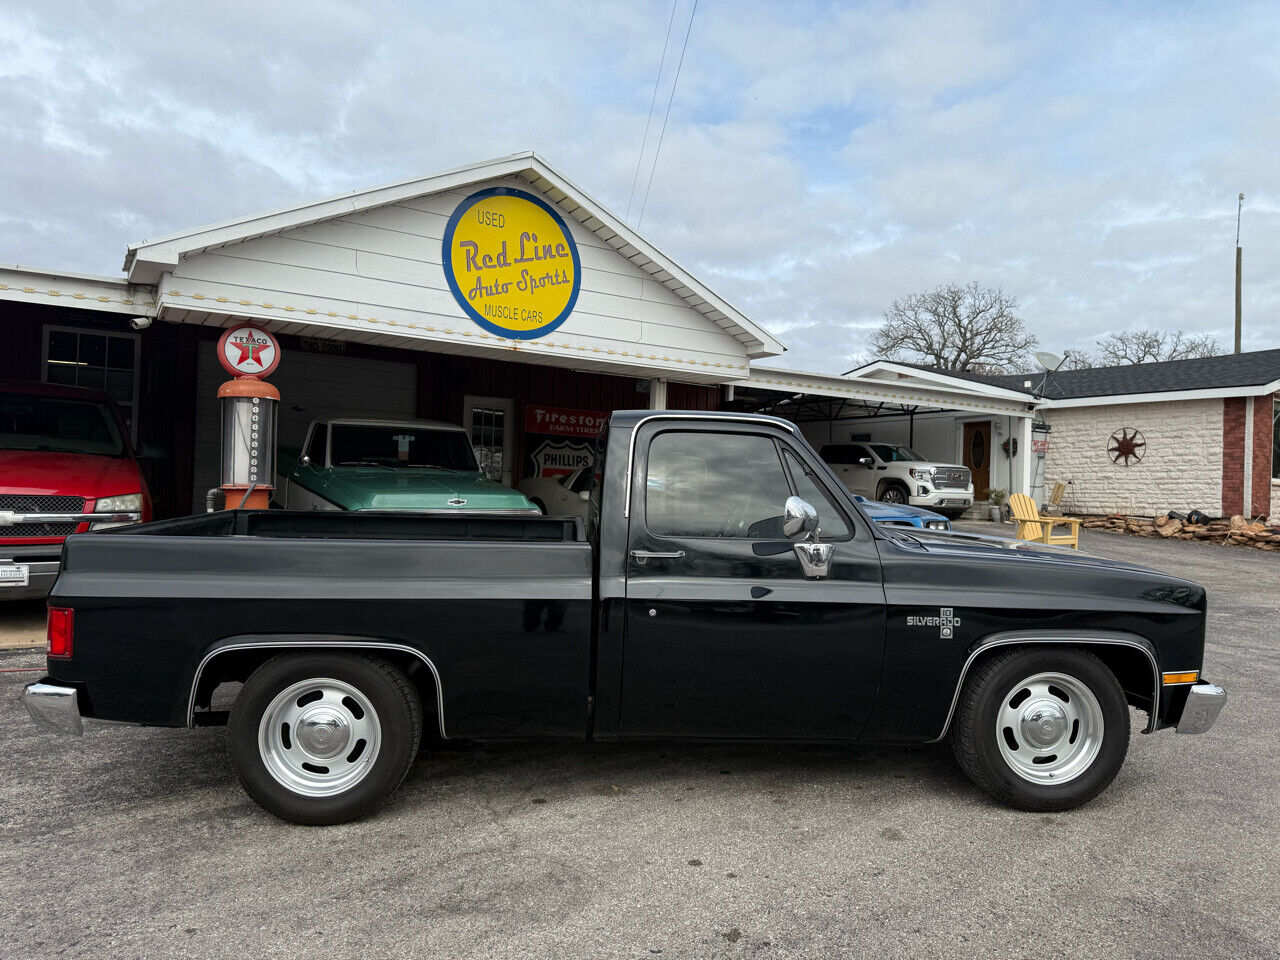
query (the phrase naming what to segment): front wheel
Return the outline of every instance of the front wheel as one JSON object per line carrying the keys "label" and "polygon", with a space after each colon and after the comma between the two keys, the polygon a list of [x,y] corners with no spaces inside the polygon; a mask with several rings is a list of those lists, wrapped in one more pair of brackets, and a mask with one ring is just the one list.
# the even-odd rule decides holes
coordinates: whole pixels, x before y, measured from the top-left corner
{"label": "front wheel", "polygon": [[266,810],[287,821],[312,825],[341,823],[361,817],[375,808],[401,783],[416,755],[421,735],[421,707],[416,690],[400,670],[382,659],[357,655],[324,653],[298,653],[274,657],[254,671],[235,700],[229,719],[229,749],[234,770],[248,794]]}
{"label": "front wheel", "polygon": [[978,786],[994,798],[1023,810],[1050,811],[1069,809],[1084,804],[1102,792],[1116,776],[1126,755],[1130,734],[1128,707],[1122,688],[1111,670],[1094,655],[1081,650],[1027,648],[991,657],[974,668],[962,692],[951,734],[953,751],[962,769]]}
{"label": "front wheel", "polygon": [[879,498],[880,502],[891,504],[907,504],[909,497],[908,492],[905,487],[898,484],[888,484],[881,492]]}

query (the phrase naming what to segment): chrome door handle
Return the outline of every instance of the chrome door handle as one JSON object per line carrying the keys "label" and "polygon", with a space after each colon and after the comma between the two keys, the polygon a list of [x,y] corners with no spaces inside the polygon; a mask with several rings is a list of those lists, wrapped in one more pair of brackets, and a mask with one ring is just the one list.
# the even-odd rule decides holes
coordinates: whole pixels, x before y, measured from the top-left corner
{"label": "chrome door handle", "polygon": [[632,550],[629,555],[641,563],[643,563],[650,559],[676,559],[685,557],[685,551],[681,550],[673,551],[658,551]]}

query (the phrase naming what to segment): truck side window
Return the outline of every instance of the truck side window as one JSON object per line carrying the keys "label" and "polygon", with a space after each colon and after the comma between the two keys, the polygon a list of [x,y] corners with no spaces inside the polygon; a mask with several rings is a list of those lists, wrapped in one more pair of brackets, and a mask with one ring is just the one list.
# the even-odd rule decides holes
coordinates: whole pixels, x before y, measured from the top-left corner
{"label": "truck side window", "polygon": [[850,529],[846,520],[808,468],[791,449],[784,448],[784,456],[798,495],[813,505],[819,515],[819,532],[822,540],[845,540],[851,538]]}
{"label": "truck side window", "polygon": [[766,437],[746,434],[669,431],[659,434],[649,445],[646,481],[646,521],[649,531],[656,536],[711,538],[762,538],[760,531],[781,527],[781,516],[790,488],[774,442]]}
{"label": "truck side window", "polygon": [[322,470],[325,466],[325,458],[327,439],[327,424],[317,424],[309,440],[305,454],[309,459],[312,466]]}

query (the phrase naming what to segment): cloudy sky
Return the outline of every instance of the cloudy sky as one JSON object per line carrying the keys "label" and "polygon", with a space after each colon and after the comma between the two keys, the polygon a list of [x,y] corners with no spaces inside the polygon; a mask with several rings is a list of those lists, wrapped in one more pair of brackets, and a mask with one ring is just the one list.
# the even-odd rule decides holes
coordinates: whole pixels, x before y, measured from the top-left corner
{"label": "cloudy sky", "polygon": [[[893,298],[945,282],[979,281],[1018,296],[1025,321],[1048,349],[1090,345],[1104,333],[1131,327],[1181,328],[1231,341],[1236,194],[1245,192],[1245,348],[1280,347],[1280,10],[1268,4],[769,3],[699,0],[641,228],[648,238],[789,344],[785,366],[840,372]],[[0,1],[0,262],[96,273],[118,273],[126,244],[176,230],[532,148],[620,216],[626,212],[671,9],[670,1],[506,3],[264,2],[65,3]],[[657,110],[661,118],[693,0],[678,0]],[[656,137],[654,129],[639,184],[643,193]]]}

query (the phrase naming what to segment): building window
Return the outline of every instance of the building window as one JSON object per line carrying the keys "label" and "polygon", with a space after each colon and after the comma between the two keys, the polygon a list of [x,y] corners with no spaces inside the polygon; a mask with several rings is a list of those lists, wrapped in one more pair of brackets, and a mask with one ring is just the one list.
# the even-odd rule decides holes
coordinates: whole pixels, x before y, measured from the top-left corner
{"label": "building window", "polygon": [[138,377],[140,341],[139,335],[46,325],[44,329],[44,353],[42,379],[51,384],[85,387],[104,392],[117,403],[132,433],[136,436],[135,415],[138,398]]}
{"label": "building window", "polygon": [[506,411],[499,408],[484,406],[473,406],[470,411],[469,433],[478,459],[481,471],[491,480],[501,482],[506,468],[504,461],[504,439],[506,428]]}
{"label": "building window", "polygon": [[1280,479],[1280,400],[1274,400],[1273,406],[1273,479]]}

